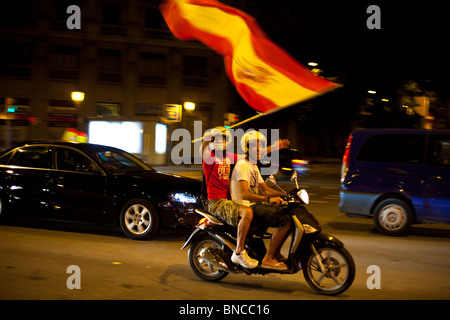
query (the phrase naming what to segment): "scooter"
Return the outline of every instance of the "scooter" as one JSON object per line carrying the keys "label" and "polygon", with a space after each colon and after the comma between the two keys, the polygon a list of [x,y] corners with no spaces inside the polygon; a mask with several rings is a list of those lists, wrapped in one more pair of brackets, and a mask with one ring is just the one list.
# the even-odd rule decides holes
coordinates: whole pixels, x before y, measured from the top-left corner
{"label": "scooter", "polygon": [[[288,268],[283,270],[266,269],[261,266],[261,262],[266,253],[264,239],[268,239],[272,236],[267,232],[267,228],[251,227],[246,239],[246,250],[250,257],[257,259],[260,263],[256,268],[248,269],[236,264],[231,261],[231,257],[236,247],[237,228],[227,224],[207,211],[196,209],[197,213],[203,217],[187,238],[181,250],[189,246],[188,255],[189,264],[194,273],[200,278],[207,281],[220,281],[230,273],[261,274],[277,273],[282,274],[294,274],[302,270],[308,285],[320,294],[329,295],[337,295],[343,293],[352,285],[355,275],[355,264],[351,255],[340,240],[333,236],[321,232],[321,226],[306,206],[309,202],[309,197],[307,191],[298,187],[297,175],[295,171],[291,180],[295,181],[297,187],[284,195],[285,205],[289,209],[291,220],[291,238],[289,246],[289,252],[286,264]],[[269,179],[281,190],[272,175]]]}

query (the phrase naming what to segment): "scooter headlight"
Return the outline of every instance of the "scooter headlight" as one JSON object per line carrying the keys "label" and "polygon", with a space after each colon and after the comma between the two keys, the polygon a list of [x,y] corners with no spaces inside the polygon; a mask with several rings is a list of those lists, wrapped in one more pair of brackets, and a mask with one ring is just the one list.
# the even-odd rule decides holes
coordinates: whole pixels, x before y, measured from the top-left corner
{"label": "scooter headlight", "polygon": [[308,224],[303,224],[304,232],[307,234],[313,233],[318,231],[317,229]]}

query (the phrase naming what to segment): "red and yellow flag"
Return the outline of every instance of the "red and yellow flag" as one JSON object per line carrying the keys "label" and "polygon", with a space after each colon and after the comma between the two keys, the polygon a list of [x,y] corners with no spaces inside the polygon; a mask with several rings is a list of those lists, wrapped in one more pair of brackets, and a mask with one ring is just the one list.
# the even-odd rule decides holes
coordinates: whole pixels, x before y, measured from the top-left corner
{"label": "red and yellow flag", "polygon": [[334,89],[340,86],[312,73],[298,62],[285,51],[271,41],[258,25],[254,18],[237,9],[223,4],[215,0],[164,0],[160,7],[163,16],[172,33],[180,40],[198,40],[224,57],[227,74],[241,96],[251,107],[262,113],[269,113],[305,100]]}

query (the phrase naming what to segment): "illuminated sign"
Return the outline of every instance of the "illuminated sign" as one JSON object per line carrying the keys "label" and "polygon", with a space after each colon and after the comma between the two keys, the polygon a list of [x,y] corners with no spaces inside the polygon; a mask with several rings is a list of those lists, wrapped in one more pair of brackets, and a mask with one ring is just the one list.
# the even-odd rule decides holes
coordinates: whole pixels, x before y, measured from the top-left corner
{"label": "illuminated sign", "polygon": [[180,122],[182,117],[182,106],[178,104],[165,104],[164,107],[164,117],[166,121],[171,122]]}
{"label": "illuminated sign", "polygon": [[142,153],[143,133],[143,124],[140,122],[131,122],[127,121],[121,122],[97,121],[91,121],[89,124],[89,143],[105,145],[119,148],[131,153]]}

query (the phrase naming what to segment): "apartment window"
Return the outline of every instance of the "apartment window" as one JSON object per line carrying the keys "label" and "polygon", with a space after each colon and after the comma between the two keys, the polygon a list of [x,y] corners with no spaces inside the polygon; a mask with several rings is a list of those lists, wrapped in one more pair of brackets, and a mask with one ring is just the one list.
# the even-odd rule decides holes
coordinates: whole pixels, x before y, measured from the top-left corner
{"label": "apartment window", "polygon": [[141,52],[139,62],[139,83],[143,85],[150,85],[154,84],[159,85],[164,85],[166,81],[166,54],[155,53]]}
{"label": "apartment window", "polygon": [[163,29],[165,24],[164,20],[158,8],[148,8],[146,9],[145,10],[145,26],[146,28],[157,29]]}
{"label": "apartment window", "polygon": [[122,52],[119,50],[99,49],[98,66],[99,70],[98,77],[99,82],[109,82],[116,83],[122,81]]}
{"label": "apartment window", "polygon": [[80,63],[79,58],[79,48],[74,47],[62,46],[52,46],[50,49],[50,62],[49,75],[50,79],[61,80],[77,80],[79,76]]}
{"label": "apartment window", "polygon": [[207,87],[207,75],[208,77],[207,68],[207,58],[199,56],[183,56],[183,86]]}
{"label": "apartment window", "polygon": [[98,102],[100,103],[96,103],[96,111],[97,117],[115,117],[120,116],[121,109],[121,105],[118,103],[106,103]]}
{"label": "apartment window", "polygon": [[121,36],[125,36],[127,33],[127,28],[123,25],[121,15],[122,17],[122,6],[115,4],[102,4],[102,24],[100,27],[100,33],[110,35]]}
{"label": "apartment window", "polygon": [[32,48],[31,44],[26,44],[10,42],[6,42],[0,46],[0,75],[18,77],[31,77],[31,58]]}

